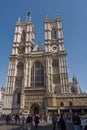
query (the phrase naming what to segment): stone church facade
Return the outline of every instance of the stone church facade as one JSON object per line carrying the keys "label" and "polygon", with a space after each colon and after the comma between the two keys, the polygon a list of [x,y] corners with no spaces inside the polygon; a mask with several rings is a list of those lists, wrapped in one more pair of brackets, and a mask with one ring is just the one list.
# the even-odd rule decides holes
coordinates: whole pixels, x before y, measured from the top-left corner
{"label": "stone church facade", "polygon": [[67,57],[67,53],[64,47],[64,41],[63,34],[62,21],[60,16],[59,16],[54,19],[49,19],[46,15],[44,22],[44,31],[45,35],[44,44],[44,49],[42,49],[39,42],[35,47],[34,43],[35,39],[35,35],[34,26],[31,18],[31,14],[29,14],[26,22],[21,22],[20,17],[18,20],[16,24],[13,43],[12,52],[10,56],[9,62],[8,73],[7,84],[5,92],[4,99],[3,113],[7,114],[12,113],[12,114],[21,113],[28,114],[29,112],[32,114],[38,113],[41,114],[49,114],[53,112],[58,112],[60,113],[65,111],[70,113],[75,111],[76,110],[82,113],[86,113],[87,111],[87,95],[81,92],[76,77],[73,77],[71,82],[69,81],[67,67],[67,63],[66,59]]}

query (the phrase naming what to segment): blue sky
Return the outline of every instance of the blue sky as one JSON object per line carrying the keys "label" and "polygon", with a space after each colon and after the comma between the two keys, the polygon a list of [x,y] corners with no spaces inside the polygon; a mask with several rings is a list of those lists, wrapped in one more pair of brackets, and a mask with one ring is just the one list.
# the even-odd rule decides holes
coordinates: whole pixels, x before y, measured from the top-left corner
{"label": "blue sky", "polygon": [[1,0],[0,3],[0,86],[6,86],[6,83],[8,71],[9,57],[12,51],[12,47],[14,35],[15,25],[19,16],[21,17],[21,21],[26,21],[26,13],[29,11],[31,11],[31,15],[35,30],[35,44],[39,41],[43,48],[44,44],[44,19],[47,14],[49,18],[56,18],[59,13],[62,18],[63,29],[64,39],[65,48],[68,54],[67,55],[67,60],[69,76],[69,79],[71,79],[73,75],[77,77],[79,85],[84,92],[87,92],[87,0]]}

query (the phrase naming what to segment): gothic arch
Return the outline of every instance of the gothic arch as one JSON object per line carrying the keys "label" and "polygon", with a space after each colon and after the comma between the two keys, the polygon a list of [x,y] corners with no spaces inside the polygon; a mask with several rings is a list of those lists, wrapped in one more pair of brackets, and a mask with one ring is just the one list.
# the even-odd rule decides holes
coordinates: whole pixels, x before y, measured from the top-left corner
{"label": "gothic arch", "polygon": [[73,105],[72,101],[69,101],[69,106],[72,106]]}
{"label": "gothic arch", "polygon": [[26,34],[24,30],[22,30],[21,39],[22,44],[24,44],[26,39]]}
{"label": "gothic arch", "polygon": [[39,103],[35,103],[31,105],[30,109],[30,113],[35,114],[33,115],[37,114],[35,113],[40,114],[41,109],[41,105]]}
{"label": "gothic arch", "polygon": [[58,59],[54,58],[53,58],[52,62],[52,66],[53,76],[53,83],[56,84],[60,84],[60,80],[59,69],[59,63]]}
{"label": "gothic arch", "polygon": [[64,102],[62,100],[60,103],[61,108],[62,107],[64,106]]}
{"label": "gothic arch", "polygon": [[21,62],[20,61],[17,65],[17,76],[19,77],[23,77],[24,73],[24,64]]}
{"label": "gothic arch", "polygon": [[24,67],[22,62],[19,62],[17,66],[17,69],[21,69],[21,71]]}
{"label": "gothic arch", "polygon": [[22,89],[18,88],[17,89],[16,88],[14,92],[13,99],[14,105],[20,105],[21,94],[21,90]]}
{"label": "gothic arch", "polygon": [[56,39],[56,31],[55,27],[52,27],[51,36],[52,39]]}
{"label": "gothic arch", "polygon": [[40,61],[36,60],[37,61],[33,62],[33,64],[31,68],[31,86],[35,86],[40,87],[44,86],[44,67],[42,63]]}

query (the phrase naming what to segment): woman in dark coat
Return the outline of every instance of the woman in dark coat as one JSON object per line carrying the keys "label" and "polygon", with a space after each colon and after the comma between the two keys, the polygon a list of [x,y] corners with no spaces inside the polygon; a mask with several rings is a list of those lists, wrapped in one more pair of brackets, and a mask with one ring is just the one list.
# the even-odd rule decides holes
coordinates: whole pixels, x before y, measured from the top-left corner
{"label": "woman in dark coat", "polygon": [[59,123],[60,121],[60,126],[61,130],[66,130],[66,127],[65,122],[63,118],[63,114],[62,113],[60,119]]}
{"label": "woman in dark coat", "polygon": [[34,118],[35,126],[35,128],[38,128],[39,119],[40,119],[39,115],[37,113]]}

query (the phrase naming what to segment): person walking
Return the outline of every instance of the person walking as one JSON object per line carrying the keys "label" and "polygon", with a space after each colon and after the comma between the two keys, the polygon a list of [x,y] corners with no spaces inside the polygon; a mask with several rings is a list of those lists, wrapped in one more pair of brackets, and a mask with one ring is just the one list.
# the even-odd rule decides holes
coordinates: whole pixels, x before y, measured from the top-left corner
{"label": "person walking", "polygon": [[53,113],[52,118],[53,130],[56,130],[56,124],[57,120],[56,115],[57,114]]}
{"label": "person walking", "polygon": [[63,114],[61,114],[59,122],[60,124],[60,129],[62,130],[66,130],[66,126],[63,116]]}
{"label": "person walking", "polygon": [[28,130],[31,130],[32,126],[32,116],[29,114],[26,121]]}
{"label": "person walking", "polygon": [[74,130],[81,130],[81,121],[79,116],[77,112],[76,111],[73,117],[73,120]]}
{"label": "person walking", "polygon": [[57,126],[58,130],[60,130],[60,115],[58,113],[56,117],[57,122]]}
{"label": "person walking", "polygon": [[37,130],[38,126],[40,117],[37,113],[34,118],[35,127]]}

